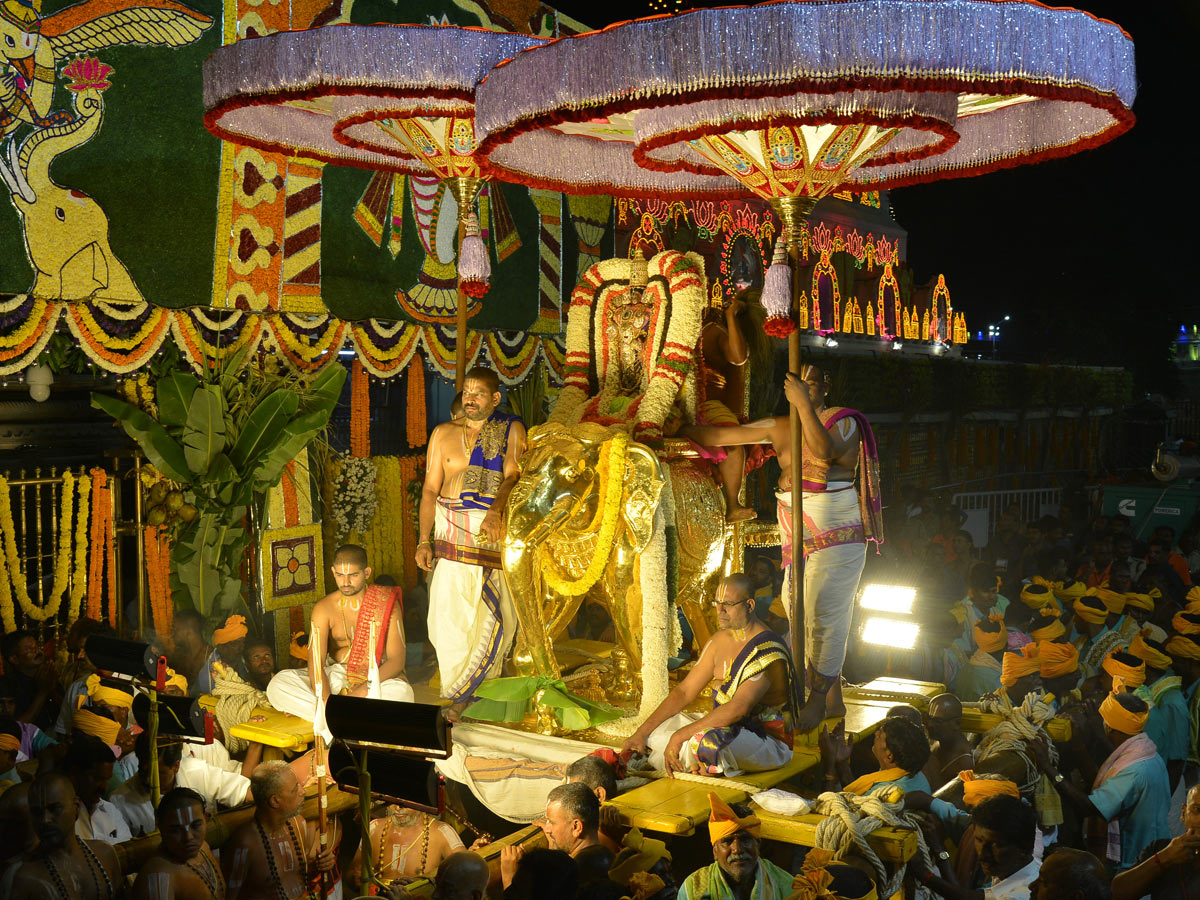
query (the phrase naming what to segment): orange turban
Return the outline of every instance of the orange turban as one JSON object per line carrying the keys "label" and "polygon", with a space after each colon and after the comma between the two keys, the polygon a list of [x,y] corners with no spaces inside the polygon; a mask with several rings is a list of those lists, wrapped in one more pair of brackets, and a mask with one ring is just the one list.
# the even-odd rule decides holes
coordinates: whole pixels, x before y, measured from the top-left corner
{"label": "orange turban", "polygon": [[1060,619],[1055,617],[1050,617],[1047,623],[1038,628],[1032,629],[1029,633],[1032,638],[1038,642],[1049,642],[1066,635],[1066,629],[1062,624]]}
{"label": "orange turban", "polygon": [[20,738],[3,731],[0,735],[0,750],[15,751],[19,751],[21,744]]}
{"label": "orange turban", "polygon": [[1149,594],[1138,593],[1134,592],[1128,592],[1124,594],[1127,606],[1149,611],[1153,611],[1155,607],[1155,598]]}
{"label": "orange turban", "polygon": [[106,744],[111,745],[115,744],[120,730],[118,723],[111,719],[104,717],[85,709],[77,709],[73,715],[72,724],[74,730],[98,737]]}
{"label": "orange turban", "polygon": [[1055,596],[1061,601],[1066,602],[1073,602],[1084,596],[1087,591],[1087,587],[1083,582],[1077,581],[1069,581],[1058,588],[1054,589]]}
{"label": "orange turban", "polygon": [[973,630],[976,644],[979,648],[989,653],[1001,650],[1007,645],[1007,631],[1004,625],[1004,619],[1002,615],[993,613],[989,616],[987,621],[998,623],[1000,627],[998,631],[994,632],[985,631],[979,626],[983,620],[976,622]]}
{"label": "orange turban", "polygon": [[213,639],[214,644],[225,644],[248,636],[248,629],[245,623],[245,619],[242,615],[236,614],[228,617],[223,626],[214,630]]}
{"label": "orange turban", "polygon": [[1018,653],[1011,651],[1004,654],[1000,679],[1002,684],[1007,687],[1013,686],[1021,677],[1039,672],[1038,646],[1035,642],[1023,646]]}
{"label": "orange turban", "polygon": [[1145,638],[1146,632],[1144,631],[1134,637],[1128,648],[1128,652],[1142,660],[1147,665],[1157,669],[1164,670],[1170,667],[1172,660],[1170,656],[1150,645]]}
{"label": "orange turban", "polygon": [[305,636],[305,632],[300,631],[293,634],[290,644],[289,651],[291,656],[297,659],[309,660],[309,647],[306,643],[302,645],[298,641]]}
{"label": "orange turban", "polygon": [[1185,635],[1191,635],[1200,634],[1200,613],[1180,612],[1182,613],[1176,613],[1172,620],[1172,627],[1178,634]]}
{"label": "orange turban", "polygon": [[1099,708],[1099,712],[1105,724],[1116,731],[1129,735],[1135,735],[1143,732],[1148,716],[1148,711],[1138,714],[1133,713],[1123,707],[1112,693],[1105,698]]}
{"label": "orange turban", "polygon": [[1077,671],[1079,655],[1076,647],[1069,642],[1059,643],[1048,641],[1041,641],[1039,645],[1039,653],[1040,673],[1043,678],[1058,678]]}
{"label": "orange turban", "polygon": [[1019,787],[1011,780],[976,776],[972,769],[958,772],[959,779],[963,782],[964,792],[964,806],[972,807],[985,800],[996,796],[1007,795],[1020,799]]}
{"label": "orange turban", "polygon": [[1032,609],[1041,609],[1051,602],[1054,595],[1050,588],[1042,584],[1035,583],[1024,587],[1021,592],[1020,598],[1024,604]]}
{"label": "orange turban", "polygon": [[1115,651],[1104,658],[1101,668],[1110,675],[1115,681],[1119,678],[1125,686],[1132,688],[1139,687],[1145,683],[1145,663],[1140,661],[1137,667],[1131,666],[1116,659],[1114,655]]}
{"label": "orange turban", "polygon": [[1109,610],[1102,601],[1095,597],[1080,597],[1074,601],[1073,607],[1076,614],[1081,620],[1090,624],[1099,625],[1105,623],[1109,614]]}
{"label": "orange turban", "polygon": [[1124,610],[1126,603],[1126,599],[1124,595],[1103,587],[1095,587],[1087,590],[1084,596],[1092,596],[1098,598],[1104,605],[1110,613],[1121,614]]}
{"label": "orange turban", "polygon": [[711,811],[709,823],[710,842],[714,844],[718,841],[739,831],[746,831],[757,838],[761,831],[761,822],[755,815],[749,815],[740,819],[724,800],[714,793],[709,792],[708,797]]}
{"label": "orange turban", "polygon": [[1200,604],[1200,585],[1197,585],[1190,588],[1185,597],[1185,605],[1189,607],[1193,606],[1195,604]]}
{"label": "orange turban", "polygon": [[115,707],[127,709],[133,705],[133,696],[121,690],[104,686],[101,682],[101,677],[97,674],[92,674],[86,681],[86,693],[88,698],[93,701]]}
{"label": "orange turban", "polygon": [[1179,657],[1197,660],[1200,660],[1200,644],[1197,644],[1193,639],[1183,636],[1177,635],[1172,637],[1165,643],[1165,648],[1170,655],[1177,658]]}
{"label": "orange turban", "polygon": [[831,896],[829,889],[834,877],[825,868],[832,862],[833,851],[820,848],[811,848],[805,858],[801,872],[794,877],[792,891],[786,900],[817,900]]}

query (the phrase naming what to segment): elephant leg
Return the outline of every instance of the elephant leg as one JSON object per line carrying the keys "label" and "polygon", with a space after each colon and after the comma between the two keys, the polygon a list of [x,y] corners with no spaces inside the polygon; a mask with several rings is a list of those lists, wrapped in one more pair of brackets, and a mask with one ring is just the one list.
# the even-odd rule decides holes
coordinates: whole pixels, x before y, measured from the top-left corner
{"label": "elephant leg", "polygon": [[[640,674],[642,661],[642,614],[643,600],[640,583],[640,560],[630,552],[622,552],[616,566],[611,567],[613,592],[608,596],[617,642],[628,655],[631,669]],[[629,548],[617,548],[624,551]]]}
{"label": "elephant leg", "polygon": [[507,576],[518,623],[514,643],[512,663],[518,674],[526,676],[542,675],[552,678],[559,678],[560,674],[545,621],[544,586],[530,559],[509,570]]}

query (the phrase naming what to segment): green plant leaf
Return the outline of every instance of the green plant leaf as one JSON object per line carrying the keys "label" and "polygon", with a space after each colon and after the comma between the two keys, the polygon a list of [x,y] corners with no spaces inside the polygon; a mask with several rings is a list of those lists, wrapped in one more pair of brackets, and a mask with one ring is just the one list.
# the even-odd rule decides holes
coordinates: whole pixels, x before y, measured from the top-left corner
{"label": "green plant leaf", "polygon": [[219,389],[211,385],[205,385],[194,392],[189,406],[182,442],[186,460],[190,470],[203,479],[208,473],[213,460],[225,447],[224,399]]}
{"label": "green plant leaf", "polygon": [[281,432],[277,441],[259,458],[259,463],[251,476],[256,487],[264,489],[272,487],[278,483],[284,467],[293,459],[328,425],[331,409],[322,409],[294,418]]}
{"label": "green plant leaf", "polygon": [[90,405],[107,413],[119,422],[129,436],[137,442],[152,464],[167,478],[184,483],[191,483],[192,477],[183,448],[175,441],[161,424],[137,407],[110,395],[93,393]]}
{"label": "green plant leaf", "polygon": [[288,422],[296,413],[300,402],[297,394],[292,389],[282,388],[271,393],[258,404],[242,424],[236,442],[230,450],[230,458],[239,471],[244,471],[277,440]]}
{"label": "green plant leaf", "polygon": [[160,423],[165,426],[182,427],[186,424],[189,408],[194,394],[200,383],[196,377],[187,373],[177,373],[155,382],[155,399],[157,403]]}
{"label": "green plant leaf", "polygon": [[328,366],[319,372],[310,385],[308,393],[318,398],[316,403],[306,403],[306,411],[311,409],[315,406],[327,406],[331,412],[341,395],[345,380],[348,376],[348,370],[339,364]]}

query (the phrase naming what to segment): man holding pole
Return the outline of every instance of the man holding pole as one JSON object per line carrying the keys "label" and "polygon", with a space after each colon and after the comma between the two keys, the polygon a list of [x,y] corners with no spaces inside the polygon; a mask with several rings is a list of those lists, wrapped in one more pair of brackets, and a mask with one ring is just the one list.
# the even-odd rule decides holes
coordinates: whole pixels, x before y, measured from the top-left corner
{"label": "man holding pole", "polygon": [[[799,377],[789,372],[784,390],[791,407],[798,413],[801,427],[801,485],[803,492],[804,618],[803,649],[809,693],[793,728],[798,733],[816,728],[825,717],[841,717],[845,712],[840,683],[855,596],[864,564],[867,539],[882,542],[882,504],[879,490],[878,459],[873,433],[864,415],[852,409],[825,406],[828,381],[820,367],[804,364]],[[789,420],[780,416],[739,426],[689,427],[681,432],[706,446],[769,443],[775,448],[782,471],[777,493],[779,523],[785,569],[785,599],[793,573],[792,482],[792,445]],[[786,602],[794,652],[799,641],[795,610]],[[860,491],[855,490],[856,470],[860,477]]]}

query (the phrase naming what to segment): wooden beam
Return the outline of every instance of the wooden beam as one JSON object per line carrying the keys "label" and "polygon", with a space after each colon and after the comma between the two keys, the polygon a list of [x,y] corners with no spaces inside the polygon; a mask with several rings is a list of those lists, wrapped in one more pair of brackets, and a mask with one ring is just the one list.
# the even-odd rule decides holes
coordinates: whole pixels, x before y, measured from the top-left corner
{"label": "wooden beam", "polygon": [[[752,811],[762,822],[761,839],[770,839],[801,846],[815,846],[817,826],[824,820],[824,816],[813,814],[791,817],[768,812],[756,806]],[[884,863],[904,863],[916,854],[918,845],[916,833],[911,830],[882,826],[870,834],[867,839],[868,843]]]}

